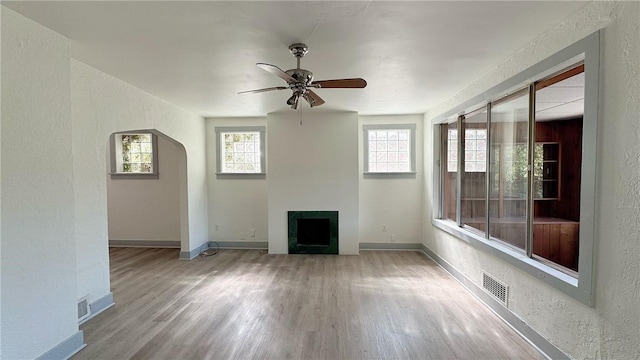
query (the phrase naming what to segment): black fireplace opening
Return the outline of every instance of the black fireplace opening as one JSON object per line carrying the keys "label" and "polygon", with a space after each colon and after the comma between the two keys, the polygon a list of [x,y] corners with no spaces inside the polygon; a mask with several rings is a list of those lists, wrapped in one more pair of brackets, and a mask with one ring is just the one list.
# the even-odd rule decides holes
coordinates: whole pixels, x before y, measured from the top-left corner
{"label": "black fireplace opening", "polygon": [[338,211],[288,211],[288,244],[289,254],[338,254]]}
{"label": "black fireplace opening", "polygon": [[320,246],[328,247],[330,244],[330,219],[326,218],[302,218],[297,220],[297,243],[301,245]]}

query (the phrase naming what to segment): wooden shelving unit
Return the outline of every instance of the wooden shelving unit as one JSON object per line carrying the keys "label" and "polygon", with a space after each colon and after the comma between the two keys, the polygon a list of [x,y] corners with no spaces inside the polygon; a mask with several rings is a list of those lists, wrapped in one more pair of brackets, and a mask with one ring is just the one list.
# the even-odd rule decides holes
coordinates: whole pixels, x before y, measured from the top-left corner
{"label": "wooden shelving unit", "polygon": [[550,142],[548,143],[537,143],[536,146],[541,146],[542,158],[542,168],[535,167],[535,170],[541,170],[541,173],[534,172],[534,178],[535,200],[559,200],[561,195],[560,189],[561,190],[561,144],[556,142]]}

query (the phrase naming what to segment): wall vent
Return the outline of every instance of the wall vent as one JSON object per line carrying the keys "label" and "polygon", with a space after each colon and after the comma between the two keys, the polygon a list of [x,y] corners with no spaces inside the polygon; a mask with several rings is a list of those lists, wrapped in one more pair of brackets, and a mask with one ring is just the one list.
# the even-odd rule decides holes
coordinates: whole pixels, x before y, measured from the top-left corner
{"label": "wall vent", "polygon": [[491,275],[485,272],[483,272],[482,286],[484,290],[492,296],[497,300],[501,302],[507,308],[508,290],[508,286]]}
{"label": "wall vent", "polygon": [[89,306],[87,297],[84,297],[79,300],[78,305],[78,319],[80,322],[85,319],[89,317],[90,313],[90,308]]}

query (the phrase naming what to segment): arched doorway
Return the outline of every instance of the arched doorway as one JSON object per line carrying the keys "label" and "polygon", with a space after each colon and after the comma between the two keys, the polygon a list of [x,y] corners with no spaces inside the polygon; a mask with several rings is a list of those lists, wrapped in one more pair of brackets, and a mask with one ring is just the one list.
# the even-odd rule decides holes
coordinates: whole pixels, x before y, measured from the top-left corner
{"label": "arched doorway", "polygon": [[188,210],[186,152],[184,145],[156,130],[129,130],[114,133],[110,136],[107,154],[107,201],[109,246],[121,246],[179,248],[188,243]]}

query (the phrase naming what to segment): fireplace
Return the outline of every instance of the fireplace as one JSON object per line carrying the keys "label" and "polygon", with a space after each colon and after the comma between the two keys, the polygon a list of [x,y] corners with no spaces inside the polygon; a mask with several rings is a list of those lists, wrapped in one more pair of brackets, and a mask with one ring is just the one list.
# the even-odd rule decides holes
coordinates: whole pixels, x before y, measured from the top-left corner
{"label": "fireplace", "polygon": [[288,211],[288,242],[289,254],[338,254],[338,211]]}

